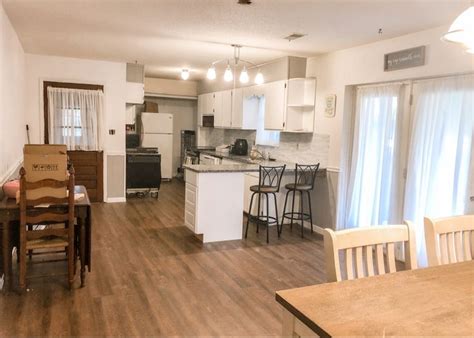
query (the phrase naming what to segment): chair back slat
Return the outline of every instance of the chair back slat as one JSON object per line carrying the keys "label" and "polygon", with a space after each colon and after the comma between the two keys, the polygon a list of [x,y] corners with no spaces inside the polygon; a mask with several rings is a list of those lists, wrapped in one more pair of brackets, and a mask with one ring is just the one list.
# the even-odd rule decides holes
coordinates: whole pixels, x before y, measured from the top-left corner
{"label": "chair back slat", "polygon": [[362,253],[362,247],[358,247],[355,249],[356,253],[356,264],[357,278],[359,278],[364,277],[364,269]]}
{"label": "chair back slat", "polygon": [[68,187],[69,180],[64,180],[46,179],[45,179],[33,182],[29,182],[25,180],[25,189],[27,190],[31,190],[43,188],[47,187],[48,188],[54,188],[56,189]]}
{"label": "chair back slat", "polygon": [[393,243],[388,243],[386,244],[387,256],[387,260],[389,271],[389,273],[397,272],[396,271],[395,252],[394,247],[394,243],[392,242]]}
{"label": "chair back slat", "polygon": [[26,215],[26,224],[30,224],[51,223],[63,223],[69,221],[69,214],[63,214],[48,212],[44,213],[41,213],[37,215],[33,216]]}
{"label": "chair back slat", "polygon": [[44,196],[42,197],[37,199],[31,200],[27,200],[25,204],[29,207],[30,206],[34,207],[43,204],[66,204],[68,203],[68,199],[67,197],[63,198]]}
{"label": "chair back slat", "polygon": [[[464,231],[462,232],[463,240],[464,259],[464,261],[468,261],[472,260],[472,257],[470,247],[470,231]],[[473,234],[474,236],[474,232],[472,232]]]}
{"label": "chair back slat", "polygon": [[[345,275],[348,280],[375,275],[373,252],[375,245],[377,272],[378,274],[391,273],[396,272],[395,249],[395,243],[402,242],[405,246],[405,265],[407,269],[414,269],[417,267],[416,260],[416,247],[414,230],[410,224],[402,225],[378,226],[367,228],[362,228],[337,231],[336,232],[330,229],[324,229],[324,243],[326,255],[326,262],[328,281],[338,281],[342,280],[343,273],[339,260],[339,250],[345,252]],[[386,248],[386,257],[384,254],[384,244]],[[387,270],[385,267],[385,258],[387,261]],[[355,261],[355,272],[354,269],[354,259]]]}
{"label": "chair back slat", "polygon": [[383,244],[377,244],[376,247],[377,263],[378,275],[382,275],[385,274],[385,265],[384,261]]}
{"label": "chair back slat", "polygon": [[311,191],[314,187],[314,184],[317,172],[319,168],[320,164],[318,163],[314,165],[304,165],[296,164],[295,177],[295,184],[300,185],[306,185],[311,186]]}
{"label": "chair back slat", "polygon": [[424,222],[426,247],[429,265],[434,266],[443,264],[447,264],[472,260],[474,255],[474,215],[462,215],[443,218],[433,219],[425,217]]}
{"label": "chair back slat", "polygon": [[287,165],[281,166],[259,166],[259,187],[268,187],[275,188],[277,193],[279,190],[281,182],[286,166]]}
{"label": "chair back slat", "polygon": [[374,270],[373,251],[373,246],[365,246],[366,263],[367,269],[367,275],[370,276],[374,276]]}
{"label": "chair back slat", "polygon": [[353,250],[352,248],[349,248],[345,249],[346,270],[347,278],[348,280],[352,280],[354,279],[353,262],[353,256],[352,254]]}

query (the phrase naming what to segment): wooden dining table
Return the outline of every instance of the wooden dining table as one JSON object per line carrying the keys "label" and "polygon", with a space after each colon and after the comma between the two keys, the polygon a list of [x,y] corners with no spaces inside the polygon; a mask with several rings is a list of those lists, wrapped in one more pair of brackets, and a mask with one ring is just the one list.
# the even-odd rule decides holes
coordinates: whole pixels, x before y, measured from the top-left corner
{"label": "wooden dining table", "polygon": [[375,337],[398,336],[463,336],[470,337],[474,335],[474,261],[470,261],[382,275],[354,280],[322,284],[276,292],[276,299],[283,307],[283,335],[292,337],[293,335],[330,337],[339,336],[370,336]]}
{"label": "wooden dining table", "polygon": [[[17,229],[19,226],[20,215],[19,206],[14,199],[5,198],[0,201],[0,234],[1,238],[0,245],[1,245],[0,276],[4,273],[4,290],[8,290],[11,288],[12,270],[12,251],[14,244],[14,236],[18,233]],[[86,266],[89,273],[91,270],[91,203],[85,187],[78,184],[75,188],[75,194],[79,194],[83,196],[75,202],[75,216],[77,220],[77,227],[79,231],[78,238],[79,255],[81,266],[80,270],[81,286],[85,286],[86,276]],[[50,206],[49,209],[54,210],[55,206]]]}

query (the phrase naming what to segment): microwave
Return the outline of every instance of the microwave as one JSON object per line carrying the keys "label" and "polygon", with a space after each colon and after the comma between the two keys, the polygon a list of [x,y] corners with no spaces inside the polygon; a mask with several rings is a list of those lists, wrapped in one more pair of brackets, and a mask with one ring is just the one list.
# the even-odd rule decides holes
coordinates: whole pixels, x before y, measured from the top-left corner
{"label": "microwave", "polygon": [[202,115],[202,127],[214,127],[214,115]]}

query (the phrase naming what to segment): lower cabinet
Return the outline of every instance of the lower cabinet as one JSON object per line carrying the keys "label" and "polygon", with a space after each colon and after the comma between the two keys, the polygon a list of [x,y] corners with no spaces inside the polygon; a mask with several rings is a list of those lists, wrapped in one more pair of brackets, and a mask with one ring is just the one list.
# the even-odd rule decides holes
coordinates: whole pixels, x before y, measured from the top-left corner
{"label": "lower cabinet", "polygon": [[86,187],[91,202],[103,202],[103,151],[69,151],[67,152],[69,159],[73,166],[75,171],[75,185],[82,185]]}

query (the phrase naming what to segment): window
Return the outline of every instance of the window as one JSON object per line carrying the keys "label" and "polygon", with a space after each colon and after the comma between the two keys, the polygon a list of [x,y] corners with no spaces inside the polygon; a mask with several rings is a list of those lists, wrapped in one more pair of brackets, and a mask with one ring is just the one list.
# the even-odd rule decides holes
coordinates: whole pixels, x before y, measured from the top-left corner
{"label": "window", "polygon": [[265,98],[266,97],[262,96],[257,99],[259,100],[258,119],[256,135],[256,144],[266,146],[273,146],[275,147],[279,145],[280,137],[280,131],[275,131],[265,130],[264,126],[265,112]]}
{"label": "window", "polygon": [[103,113],[103,86],[97,85],[80,84],[49,82],[44,82],[44,118],[45,122],[44,137],[45,144],[51,143],[66,144],[69,150],[100,150],[102,141],[101,132]]}

